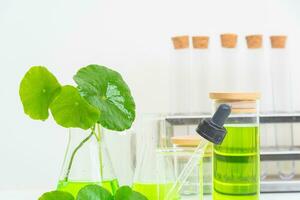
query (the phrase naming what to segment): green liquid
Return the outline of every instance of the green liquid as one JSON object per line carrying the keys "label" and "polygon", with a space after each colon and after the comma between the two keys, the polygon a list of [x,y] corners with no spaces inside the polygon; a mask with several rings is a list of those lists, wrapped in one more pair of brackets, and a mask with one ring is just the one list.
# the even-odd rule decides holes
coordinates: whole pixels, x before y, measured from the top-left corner
{"label": "green liquid", "polygon": [[[171,183],[161,184],[143,183],[137,183],[133,184],[133,190],[137,191],[144,195],[149,199],[147,200],[164,200],[164,199],[168,193],[168,192],[172,187],[173,184]],[[180,199],[179,194],[173,194],[173,196],[172,200],[178,200]]]}
{"label": "green liquid", "polygon": [[214,189],[213,194],[214,200],[259,200],[259,159],[260,161],[259,152],[259,135],[257,126],[226,126],[227,134],[222,144],[220,145],[214,145],[213,166],[213,184]]}
{"label": "green liquid", "polygon": [[78,193],[80,189],[86,186],[91,184],[95,184],[103,187],[109,191],[114,195],[119,186],[118,184],[118,180],[116,179],[112,179],[114,180],[109,180],[101,182],[88,182],[70,181],[59,181],[58,183],[57,190],[69,192],[70,193],[76,198]]}

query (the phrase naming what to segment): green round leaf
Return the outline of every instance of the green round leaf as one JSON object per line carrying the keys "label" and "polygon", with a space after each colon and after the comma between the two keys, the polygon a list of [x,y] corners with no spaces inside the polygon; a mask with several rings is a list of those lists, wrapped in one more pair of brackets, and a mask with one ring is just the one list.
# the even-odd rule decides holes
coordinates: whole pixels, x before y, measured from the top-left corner
{"label": "green round leaf", "polygon": [[130,187],[126,186],[121,186],[123,187],[120,187],[117,191],[115,195],[115,200],[148,200],[147,198],[140,193],[133,191]]}
{"label": "green round leaf", "polygon": [[113,200],[113,197],[110,192],[109,192],[105,189],[97,185],[88,185],[84,187],[79,191],[79,192],[76,200]]}
{"label": "green round leaf", "polygon": [[48,110],[51,102],[61,87],[57,80],[55,76],[44,67],[40,66],[35,66],[30,68],[30,69],[25,75],[22,80],[20,84],[19,93],[23,106],[25,113],[31,117],[32,119],[45,120],[48,118],[49,114]]}
{"label": "green round leaf", "polygon": [[74,197],[69,193],[61,191],[51,191],[53,192],[48,192],[43,194],[39,199],[40,200],[74,200]]}
{"label": "green round leaf", "polygon": [[78,128],[87,129],[93,126],[97,121],[99,117],[99,113],[98,109],[91,105],[82,97],[80,95],[78,91],[75,87],[67,85],[62,87],[60,92],[50,105],[51,112],[56,122],[60,125],[67,128],[74,127]]}
{"label": "green round leaf", "polygon": [[91,104],[97,107],[100,112],[100,116],[98,122],[104,127],[113,130],[121,131],[130,128],[135,118],[135,104],[129,88],[119,73],[108,68],[103,66],[95,65],[90,65],[80,69],[74,77],[74,79],[77,84],[81,95]]}

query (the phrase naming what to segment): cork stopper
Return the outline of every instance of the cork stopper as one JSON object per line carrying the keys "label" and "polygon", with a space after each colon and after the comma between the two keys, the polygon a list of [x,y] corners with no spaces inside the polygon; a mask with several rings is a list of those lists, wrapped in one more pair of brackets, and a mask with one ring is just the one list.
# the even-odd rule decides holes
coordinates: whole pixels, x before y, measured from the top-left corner
{"label": "cork stopper", "polygon": [[285,48],[286,44],[286,42],[287,36],[282,35],[279,35],[275,36],[270,36],[271,43],[271,47],[274,48]]}
{"label": "cork stopper", "polygon": [[255,49],[262,48],[262,46],[263,36],[261,35],[250,35],[246,36],[247,43],[247,47],[250,49]]}
{"label": "cork stopper", "polygon": [[208,48],[209,38],[208,36],[194,36],[192,37],[193,47],[195,49],[206,49]]}
{"label": "cork stopper", "polygon": [[237,34],[221,34],[221,43],[222,47],[227,48],[235,48],[237,44],[237,38],[238,38]]}
{"label": "cork stopper", "polygon": [[174,36],[176,37],[172,37],[172,38],[174,49],[182,49],[189,48],[189,36]]}

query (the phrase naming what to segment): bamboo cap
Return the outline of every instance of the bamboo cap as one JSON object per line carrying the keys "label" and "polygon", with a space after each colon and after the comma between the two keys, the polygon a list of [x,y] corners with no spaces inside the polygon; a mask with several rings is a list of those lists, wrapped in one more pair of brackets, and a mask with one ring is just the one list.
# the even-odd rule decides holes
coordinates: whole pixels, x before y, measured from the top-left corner
{"label": "bamboo cap", "polygon": [[238,36],[237,34],[221,34],[221,43],[222,47],[227,48],[235,48],[237,44],[237,40]]}
{"label": "bamboo cap", "polygon": [[221,104],[225,103],[230,105],[232,113],[238,114],[245,113],[256,113],[257,111],[257,106],[256,102],[260,97],[260,93],[210,93],[209,96],[211,99],[215,100],[217,104]]}
{"label": "bamboo cap", "polygon": [[232,101],[247,101],[256,100],[260,99],[260,93],[253,92],[253,93],[225,93],[220,92],[222,93],[209,93],[209,97],[214,100],[225,100]]}
{"label": "bamboo cap", "polygon": [[174,49],[182,49],[189,48],[189,36],[174,36],[176,37],[172,37],[172,38]]}
{"label": "bamboo cap", "polygon": [[278,35],[276,36],[270,36],[271,43],[271,47],[274,48],[285,48],[286,44],[287,36],[282,35]]}
{"label": "bamboo cap", "polygon": [[188,135],[184,136],[179,136],[173,137],[172,136],[171,141],[174,145],[181,146],[198,146],[201,140],[201,137],[197,135],[193,136]]}
{"label": "bamboo cap", "polygon": [[247,46],[249,49],[253,49],[262,48],[263,36],[261,35],[249,35],[247,36],[246,37],[247,42]]}
{"label": "bamboo cap", "polygon": [[209,37],[207,36],[193,36],[192,38],[193,48],[198,49],[207,49],[208,47],[209,41]]}

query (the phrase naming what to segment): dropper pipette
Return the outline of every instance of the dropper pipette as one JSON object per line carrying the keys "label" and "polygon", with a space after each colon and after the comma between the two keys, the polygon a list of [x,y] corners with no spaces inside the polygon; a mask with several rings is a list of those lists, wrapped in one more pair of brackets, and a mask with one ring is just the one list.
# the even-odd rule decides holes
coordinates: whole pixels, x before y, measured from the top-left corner
{"label": "dropper pipette", "polygon": [[221,144],[226,134],[226,130],[223,126],[231,112],[231,107],[226,104],[221,104],[216,111],[211,119],[205,119],[201,121],[196,130],[199,135],[205,139],[199,144],[191,157],[178,177],[173,184],[171,188],[167,194],[164,200],[173,200],[179,192],[192,172],[202,158],[206,147],[209,142],[216,144]]}

